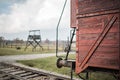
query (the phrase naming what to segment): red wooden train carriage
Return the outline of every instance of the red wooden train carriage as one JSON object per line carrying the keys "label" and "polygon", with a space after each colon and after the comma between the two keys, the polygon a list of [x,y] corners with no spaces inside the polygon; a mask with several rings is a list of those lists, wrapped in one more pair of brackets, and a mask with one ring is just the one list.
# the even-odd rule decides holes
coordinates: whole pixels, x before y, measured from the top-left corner
{"label": "red wooden train carriage", "polygon": [[[90,67],[100,68],[116,70],[119,70],[119,56],[120,50],[120,33],[119,35],[120,29],[120,9],[120,5],[119,0],[81,0],[72,0],[72,7],[75,7],[73,8],[72,9],[72,13],[73,17],[71,19],[71,27],[75,27],[76,25],[76,35],[77,41],[76,45],[77,49],[76,64],[76,73],[79,73]],[[76,12],[73,11],[77,10],[76,11]]]}
{"label": "red wooden train carriage", "polygon": [[[115,72],[119,73],[120,69],[120,0],[71,0],[71,28],[75,28],[76,30],[76,55],[75,68],[75,72],[78,74],[82,72],[89,71],[96,71],[96,70],[100,71],[104,71]],[[66,62],[68,62],[67,60]],[[62,65],[62,62],[61,63]]]}

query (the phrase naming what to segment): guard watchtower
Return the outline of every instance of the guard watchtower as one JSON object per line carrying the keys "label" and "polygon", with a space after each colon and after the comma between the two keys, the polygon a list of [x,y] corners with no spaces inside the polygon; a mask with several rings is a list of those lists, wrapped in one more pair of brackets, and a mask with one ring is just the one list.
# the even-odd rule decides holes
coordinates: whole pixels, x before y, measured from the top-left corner
{"label": "guard watchtower", "polygon": [[27,40],[25,49],[23,50],[27,51],[26,50],[30,45],[33,46],[32,52],[33,51],[34,51],[38,45],[43,51],[43,47],[41,45],[41,37],[40,30],[30,30],[29,33]]}

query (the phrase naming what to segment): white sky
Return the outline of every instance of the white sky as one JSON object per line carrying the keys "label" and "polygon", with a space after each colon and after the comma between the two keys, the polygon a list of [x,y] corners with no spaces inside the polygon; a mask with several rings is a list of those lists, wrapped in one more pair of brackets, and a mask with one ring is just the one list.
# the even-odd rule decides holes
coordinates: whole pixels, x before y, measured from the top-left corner
{"label": "white sky", "polygon": [[[38,29],[41,30],[41,34],[43,39],[45,39],[47,38],[51,40],[55,40],[55,32],[57,23],[63,7],[64,3],[65,0],[25,0],[23,3],[15,2],[8,6],[9,8],[7,12],[9,11],[9,13],[4,13],[6,12],[0,13],[0,36],[4,36],[7,39],[12,39],[16,38],[25,39],[27,38],[28,32],[30,30],[34,30]],[[70,10],[69,6],[70,6],[69,0],[68,0],[66,8],[60,25],[60,32],[59,32],[61,40],[63,39],[66,40],[68,35],[69,35],[70,19]],[[7,1],[9,0],[5,0],[3,1]],[[4,7],[2,7],[3,8],[4,10]],[[5,8],[6,6],[7,6],[6,4]]]}

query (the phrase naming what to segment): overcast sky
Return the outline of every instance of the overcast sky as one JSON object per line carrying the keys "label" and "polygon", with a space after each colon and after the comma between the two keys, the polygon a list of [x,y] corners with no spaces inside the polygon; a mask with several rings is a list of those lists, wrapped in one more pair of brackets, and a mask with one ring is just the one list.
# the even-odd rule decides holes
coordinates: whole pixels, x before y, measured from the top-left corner
{"label": "overcast sky", "polygon": [[[63,7],[64,3],[65,0],[0,0],[0,36],[4,36],[6,40],[7,39],[14,40],[12,39],[18,38],[26,40],[28,35],[28,31],[30,30],[34,30],[38,29],[41,30],[41,35],[43,40],[45,40],[47,37],[50,40],[55,40],[56,32],[55,33],[57,23]],[[61,22],[60,27],[59,35],[60,35],[59,39],[62,40],[66,40],[68,35],[69,35],[70,23],[70,0],[68,0],[63,17]]]}

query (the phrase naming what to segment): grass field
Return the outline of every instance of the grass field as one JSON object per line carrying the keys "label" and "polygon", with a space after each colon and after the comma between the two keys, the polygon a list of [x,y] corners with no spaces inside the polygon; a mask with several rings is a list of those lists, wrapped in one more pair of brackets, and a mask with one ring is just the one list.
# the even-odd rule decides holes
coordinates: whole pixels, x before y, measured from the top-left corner
{"label": "grass field", "polygon": [[[56,66],[56,62],[57,58],[55,57],[50,57],[48,58],[39,59],[31,60],[18,61],[18,62],[28,66],[42,69],[47,70],[53,72],[55,72],[66,75],[70,75],[70,69],[68,68],[62,67],[64,68],[58,69]],[[98,72],[100,73],[96,72],[95,73],[91,73],[90,75],[91,79],[89,80],[115,80],[112,76],[107,73],[102,73]],[[74,59],[75,57],[75,55],[70,55],[70,58]],[[84,76],[84,72],[83,74],[80,75]],[[74,76],[76,76],[75,73]]]}
{"label": "grass field", "polygon": [[[34,51],[32,51],[33,47],[34,46],[29,46],[26,50],[25,52],[24,48],[25,50],[25,45],[17,46],[6,46],[3,48],[4,47],[0,47],[0,56],[9,55],[14,55],[27,54],[35,54],[39,53],[37,54],[44,53],[51,53],[55,52],[56,48],[56,46],[52,44],[48,45],[49,44],[42,44],[43,50],[42,50],[38,45]],[[63,51],[64,51],[64,47],[63,46],[59,46],[59,48],[58,48],[60,52]],[[16,47],[20,47],[19,51],[18,49],[17,51]]]}
{"label": "grass field", "polygon": [[32,48],[28,48],[25,52],[24,49],[24,47],[23,47],[19,50],[18,50],[15,48],[0,48],[0,56],[9,55],[14,55],[27,54],[34,54],[47,53],[51,53],[55,52],[55,49],[49,49],[49,50],[46,48],[43,49],[45,50],[37,49],[35,50],[37,51],[32,51]]}

